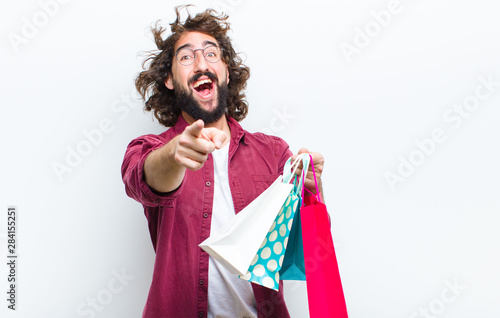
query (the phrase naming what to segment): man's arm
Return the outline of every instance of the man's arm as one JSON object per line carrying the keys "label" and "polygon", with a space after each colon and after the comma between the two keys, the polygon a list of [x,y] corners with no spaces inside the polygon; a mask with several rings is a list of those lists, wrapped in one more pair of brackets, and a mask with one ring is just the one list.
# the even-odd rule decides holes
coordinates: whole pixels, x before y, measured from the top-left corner
{"label": "man's arm", "polygon": [[208,154],[221,147],[227,137],[224,132],[215,128],[204,128],[204,124],[202,120],[198,120],[186,128],[183,133],[173,139],[164,146],[151,152],[145,160],[144,167],[145,180],[149,187],[158,192],[168,193],[175,190],[181,185],[186,169],[195,171],[201,168],[208,157]]}

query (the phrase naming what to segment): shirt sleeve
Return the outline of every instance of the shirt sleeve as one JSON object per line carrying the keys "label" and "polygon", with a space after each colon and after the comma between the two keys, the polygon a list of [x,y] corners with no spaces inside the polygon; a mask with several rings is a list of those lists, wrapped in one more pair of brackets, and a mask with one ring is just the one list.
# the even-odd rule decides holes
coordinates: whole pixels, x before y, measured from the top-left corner
{"label": "shirt sleeve", "polygon": [[181,190],[184,183],[184,179],[178,189],[168,193],[159,193],[150,188],[145,181],[144,172],[144,163],[148,155],[153,151],[165,145],[165,142],[155,135],[146,135],[135,139],[128,145],[121,168],[122,177],[127,195],[146,206],[153,207],[163,205],[175,198]]}
{"label": "shirt sleeve", "polygon": [[278,159],[279,157],[279,161],[278,171],[280,175],[283,175],[283,172],[284,166],[286,162],[293,154],[291,150],[289,149],[289,145],[282,139],[278,137],[274,137],[275,139],[275,154]]}

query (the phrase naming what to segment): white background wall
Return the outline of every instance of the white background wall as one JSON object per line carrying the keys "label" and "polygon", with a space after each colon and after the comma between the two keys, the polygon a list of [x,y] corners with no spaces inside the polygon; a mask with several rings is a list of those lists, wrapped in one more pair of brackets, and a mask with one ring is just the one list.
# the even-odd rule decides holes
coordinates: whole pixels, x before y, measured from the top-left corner
{"label": "white background wall", "polygon": [[[295,153],[302,145],[322,153],[326,159],[324,187],[350,317],[427,317],[474,317],[491,318],[500,316],[499,197],[500,72],[499,3],[489,0],[280,1],[210,0],[192,2],[198,5],[194,12],[210,7],[223,7],[230,15],[233,30],[231,36],[238,51],[242,52],[252,72],[247,91],[251,109],[243,125],[247,130],[272,132],[286,139]],[[140,69],[139,51],[154,49],[147,27],[161,17],[170,23],[174,18],[173,7],[181,2],[163,1],[25,1],[2,1],[1,20],[0,154],[0,244],[2,259],[0,269],[0,316],[5,317],[140,317],[150,283],[154,255],[141,205],[126,196],[120,175],[120,166],[127,143],[139,135],[164,131],[143,109],[133,90],[133,80]],[[6,225],[8,205],[18,207],[18,299],[16,312],[7,309]],[[305,285],[291,282],[286,293],[292,317],[308,317]],[[100,128],[102,136],[91,143],[86,135]],[[69,170],[58,177],[53,165],[65,165]],[[78,161],[72,151],[85,152]],[[96,309],[89,307],[94,298]]]}

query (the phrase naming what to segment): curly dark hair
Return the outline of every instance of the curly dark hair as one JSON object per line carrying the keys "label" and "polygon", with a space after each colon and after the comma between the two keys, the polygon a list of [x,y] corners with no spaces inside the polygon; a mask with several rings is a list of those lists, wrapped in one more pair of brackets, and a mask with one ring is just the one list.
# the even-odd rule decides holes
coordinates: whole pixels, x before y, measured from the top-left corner
{"label": "curly dark hair", "polygon": [[[163,40],[162,35],[166,29],[160,26],[158,20],[151,30],[154,36],[154,40],[158,50],[149,52],[148,56],[142,63],[143,70],[137,77],[135,81],[136,88],[144,100],[146,111],[154,110],[154,115],[160,123],[167,127],[174,126],[181,111],[174,103],[174,91],[167,88],[164,83],[172,72],[172,62],[175,54],[174,47],[178,39],[186,32],[198,32],[206,34],[216,39],[223,50],[222,61],[228,66],[229,74],[227,109],[226,114],[239,122],[247,116],[248,106],[244,92],[250,73],[249,68],[243,64],[242,60],[234,49],[229,38],[226,34],[230,27],[227,15],[223,14],[218,15],[215,10],[209,9],[192,17],[187,9],[191,5],[183,5],[175,8],[176,20],[170,24],[172,34]],[[183,24],[180,19],[180,11],[185,7],[188,15]]]}

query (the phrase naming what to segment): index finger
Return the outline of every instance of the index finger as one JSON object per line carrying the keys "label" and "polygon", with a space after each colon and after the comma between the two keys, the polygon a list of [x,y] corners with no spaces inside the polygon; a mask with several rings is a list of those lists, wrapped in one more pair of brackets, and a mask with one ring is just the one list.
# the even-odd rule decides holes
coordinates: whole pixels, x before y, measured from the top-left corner
{"label": "index finger", "polygon": [[201,133],[204,127],[204,123],[202,119],[198,120],[191,125],[187,127],[186,127],[185,131],[197,138],[201,136]]}
{"label": "index finger", "polygon": [[310,153],[309,152],[306,148],[301,148],[298,152],[298,153],[293,155],[291,159],[292,161],[292,162],[296,160],[297,159],[299,155],[306,153]]}
{"label": "index finger", "polygon": [[228,137],[226,133],[223,131],[213,127],[209,127],[211,128],[207,128],[203,129],[202,133],[201,133],[203,137],[204,138],[214,143],[217,149],[220,149],[225,141]]}

